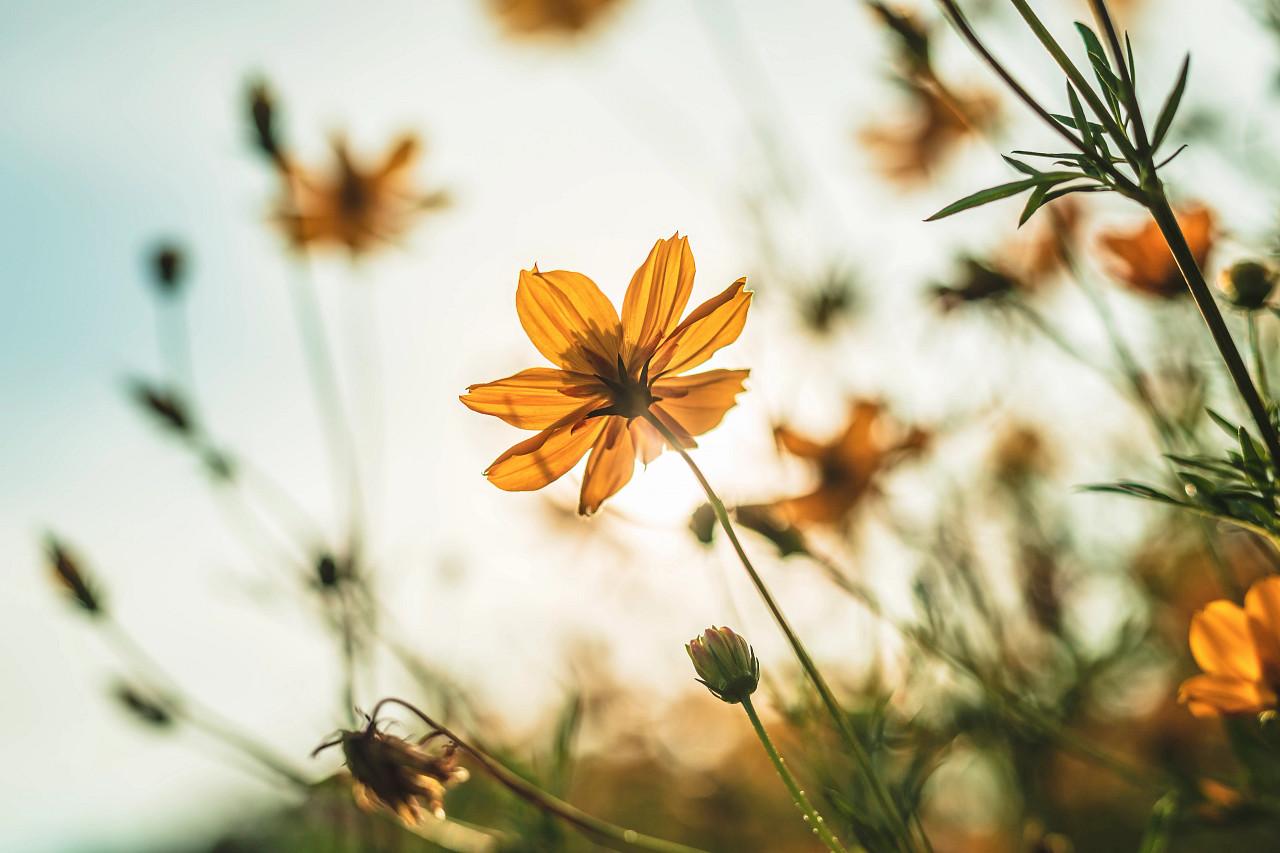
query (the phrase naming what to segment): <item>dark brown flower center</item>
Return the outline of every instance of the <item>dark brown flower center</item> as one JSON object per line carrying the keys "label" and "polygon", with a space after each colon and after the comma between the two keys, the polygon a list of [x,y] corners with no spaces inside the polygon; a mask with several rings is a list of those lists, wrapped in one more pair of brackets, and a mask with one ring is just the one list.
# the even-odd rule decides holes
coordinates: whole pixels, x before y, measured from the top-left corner
{"label": "dark brown flower center", "polygon": [[620,354],[617,360],[616,373],[599,373],[595,376],[608,390],[609,404],[590,413],[588,417],[605,416],[609,415],[623,417],[629,420],[639,417],[643,417],[651,405],[659,399],[653,395],[649,375],[649,362],[645,362],[638,377],[634,377],[629,374]]}

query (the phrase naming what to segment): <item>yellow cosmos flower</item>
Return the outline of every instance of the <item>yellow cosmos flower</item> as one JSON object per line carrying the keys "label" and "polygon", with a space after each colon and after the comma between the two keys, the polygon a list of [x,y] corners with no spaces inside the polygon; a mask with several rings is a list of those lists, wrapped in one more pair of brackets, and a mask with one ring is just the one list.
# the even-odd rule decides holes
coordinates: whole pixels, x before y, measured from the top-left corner
{"label": "yellow cosmos flower", "polygon": [[1204,673],[1183,681],[1178,697],[1195,716],[1208,717],[1241,714],[1255,714],[1276,708],[1280,689],[1280,577],[1270,577],[1254,583],[1246,595],[1243,609],[1229,600],[1215,600],[1193,616],[1188,637],[1192,654]]}
{"label": "yellow cosmos flower", "polygon": [[394,142],[381,163],[364,166],[354,161],[344,140],[339,139],[334,142],[334,166],[327,172],[306,170],[285,156],[281,158],[279,166],[285,180],[286,190],[276,212],[276,219],[292,242],[298,247],[341,246],[356,254],[395,240],[406,232],[420,213],[445,206],[449,200],[444,192],[424,193],[412,187],[412,172],[421,155],[421,146],[416,137],[408,135]]}
{"label": "yellow cosmos flower", "polygon": [[535,367],[494,382],[470,386],[461,401],[474,411],[499,417],[511,425],[540,432],[503,453],[483,473],[495,486],[508,491],[538,490],[561,477],[590,451],[581,491],[578,512],[588,516],[631,479],[637,457],[646,465],[663,451],[666,442],[648,418],[661,422],[685,447],[697,446],[692,438],[718,425],[741,391],[749,370],[713,370],[688,376],[680,375],[708,360],[718,349],[736,340],[744,326],[752,295],[742,278],[680,320],[692,292],[695,264],[687,239],[677,235],[658,241],[632,278],[619,313],[591,279],[577,272],[522,270],[516,296],[517,314],[532,343],[555,367]]}

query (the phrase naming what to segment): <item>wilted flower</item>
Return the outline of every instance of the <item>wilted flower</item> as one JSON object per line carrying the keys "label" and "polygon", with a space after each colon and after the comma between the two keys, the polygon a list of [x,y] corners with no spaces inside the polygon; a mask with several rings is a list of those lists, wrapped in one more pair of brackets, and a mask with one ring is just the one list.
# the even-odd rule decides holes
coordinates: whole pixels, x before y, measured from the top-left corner
{"label": "wilted flower", "polygon": [[335,744],[340,744],[353,782],[353,793],[358,805],[368,811],[383,809],[395,815],[407,825],[419,824],[428,814],[440,819],[445,818],[444,797],[448,786],[468,780],[469,776],[467,769],[458,766],[458,745],[450,741],[434,752],[427,751],[425,743],[416,744],[378,730],[375,720],[371,720],[363,730],[340,732],[338,739],[319,748],[316,752]]}
{"label": "wilted flower", "polygon": [[620,4],[620,0],[489,0],[490,7],[508,31],[515,35],[541,35],[545,34],[570,35],[581,33],[602,18],[604,14]]}
{"label": "wilted flower", "polygon": [[1275,288],[1277,277],[1275,269],[1268,265],[1254,261],[1239,261],[1222,271],[1220,282],[1221,289],[1231,303],[1237,307],[1246,310],[1256,310],[1265,306]]}
{"label": "wilted flower", "polygon": [[876,486],[878,479],[897,464],[921,452],[928,443],[928,434],[917,427],[905,430],[888,418],[881,403],[869,400],[855,400],[851,404],[848,422],[842,432],[824,444],[802,436],[785,425],[775,429],[775,438],[781,447],[791,454],[814,463],[818,469],[819,484],[808,494],[775,502],[770,507],[784,519],[797,526],[834,524],[845,519]]}
{"label": "wilted flower", "polygon": [[[1110,256],[1113,274],[1132,290],[1146,295],[1164,298],[1172,298],[1188,293],[1184,280],[1159,228],[1154,221],[1149,221],[1134,231],[1109,231],[1099,236],[1099,243]],[[1191,205],[1176,213],[1177,219],[1198,266],[1203,268],[1213,247],[1213,215],[1205,206]]]}
{"label": "wilted flower", "polygon": [[1256,714],[1276,709],[1280,687],[1280,577],[1270,577],[1255,582],[1246,594],[1243,608],[1228,600],[1214,600],[1192,617],[1189,635],[1191,653],[1204,673],[1183,681],[1178,697],[1196,716],[1211,717],[1222,715]]}
{"label": "wilted flower", "polygon": [[45,543],[47,558],[55,580],[73,602],[87,612],[95,615],[102,612],[101,601],[82,571],[79,561],[58,538],[51,534],[47,534]]}
{"label": "wilted flower", "polygon": [[686,650],[692,662],[700,682],[715,696],[725,702],[733,704],[740,703],[756,691],[760,677],[760,665],[752,649],[744,639],[727,627],[711,627],[685,645]]}
{"label": "wilted flower", "polygon": [[162,294],[168,296],[176,295],[179,291],[185,272],[185,257],[180,247],[170,242],[166,242],[156,247],[152,252],[151,261],[154,282],[158,291]]}
{"label": "wilted flower", "polygon": [[335,163],[328,171],[304,169],[287,158],[280,162],[286,189],[276,212],[276,219],[292,242],[299,247],[343,246],[354,254],[362,253],[380,244],[393,241],[405,233],[420,213],[446,206],[448,197],[444,192],[423,193],[412,188],[412,170],[420,155],[421,146],[415,136],[406,135],[394,143],[381,163],[367,167],[356,165],[344,140],[340,138],[333,143]]}
{"label": "wilted flower", "polygon": [[144,411],[163,426],[181,435],[189,435],[192,430],[192,421],[185,402],[176,392],[149,383],[145,380],[135,379],[130,382],[129,387],[130,396]]}
{"label": "wilted flower", "polygon": [[742,278],[680,320],[692,292],[696,265],[686,238],[675,236],[658,241],[633,277],[624,297],[621,318],[594,282],[583,274],[565,271],[522,270],[516,296],[517,313],[534,346],[557,368],[531,368],[496,382],[470,386],[461,401],[474,411],[499,417],[515,427],[541,432],[504,452],[483,473],[495,486],[508,491],[537,490],[563,476],[590,450],[580,494],[579,514],[589,515],[631,479],[637,457],[647,465],[663,451],[666,441],[646,417],[654,417],[687,448],[697,446],[693,438],[715,427],[734,404],[749,371],[717,369],[689,376],[679,375],[705,362],[719,349],[736,340],[744,326],[752,295]]}

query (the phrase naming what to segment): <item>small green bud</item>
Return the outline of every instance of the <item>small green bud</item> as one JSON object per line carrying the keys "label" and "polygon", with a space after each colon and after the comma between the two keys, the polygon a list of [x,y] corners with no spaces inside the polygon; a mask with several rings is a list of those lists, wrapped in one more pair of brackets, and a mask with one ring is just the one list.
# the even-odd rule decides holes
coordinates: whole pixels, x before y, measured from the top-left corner
{"label": "small green bud", "polygon": [[1271,295],[1276,283],[1276,271],[1269,266],[1255,261],[1240,261],[1226,269],[1221,273],[1220,286],[1229,301],[1238,308],[1252,311],[1263,307]]}
{"label": "small green bud", "polygon": [[694,666],[699,681],[714,695],[723,701],[733,704],[741,703],[756,690],[760,676],[759,662],[749,644],[740,636],[727,627],[712,627],[686,644],[686,650]]}

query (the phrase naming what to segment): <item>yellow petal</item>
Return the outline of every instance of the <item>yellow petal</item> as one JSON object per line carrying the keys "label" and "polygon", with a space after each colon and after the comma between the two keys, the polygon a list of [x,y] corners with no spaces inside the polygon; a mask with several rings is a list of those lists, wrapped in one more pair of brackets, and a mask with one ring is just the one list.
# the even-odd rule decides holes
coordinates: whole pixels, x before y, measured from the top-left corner
{"label": "yellow petal", "polygon": [[774,438],[778,445],[794,456],[807,459],[819,459],[825,452],[825,447],[817,442],[802,436],[785,425],[774,428]]}
{"label": "yellow petal", "polygon": [[1248,619],[1243,609],[1228,600],[1215,600],[1194,615],[1191,622],[1189,640],[1193,656],[1204,672],[1213,675],[1228,676],[1255,683],[1260,677],[1260,666],[1248,627]]}
{"label": "yellow petal", "polygon": [[719,369],[685,377],[666,377],[655,382],[652,391],[660,400],[658,406],[682,425],[690,435],[699,435],[717,426],[735,402],[736,395],[743,391],[743,383],[749,374],[749,370],[727,370]]}
{"label": "yellow petal", "polygon": [[1179,690],[1179,701],[1187,704],[1194,715],[1204,717],[1225,714],[1257,713],[1275,706],[1276,695],[1263,684],[1227,676],[1211,675],[1198,675],[1184,681]]}
{"label": "yellow petal", "polygon": [[594,443],[584,474],[578,511],[582,515],[590,515],[597,511],[601,504],[628,483],[634,472],[636,452],[626,419],[618,417],[607,417],[608,424]]}
{"label": "yellow petal", "polygon": [[781,500],[772,504],[771,508],[789,523],[801,527],[812,525],[833,525],[842,520],[856,504],[861,492],[855,489],[820,486],[815,491],[803,496]]}
{"label": "yellow petal", "polygon": [[650,375],[655,377],[663,375],[680,373],[702,364],[720,348],[735,341],[744,327],[753,292],[745,290],[745,277],[737,281],[724,291],[696,308],[658,347],[651,364]]}
{"label": "yellow petal", "polygon": [[632,441],[636,449],[637,456],[644,465],[648,465],[661,454],[666,447],[666,442],[658,431],[649,423],[643,419],[637,418],[632,421],[630,427],[632,435]]}
{"label": "yellow petal", "polygon": [[540,272],[535,269],[521,271],[516,298],[516,307],[522,325],[535,347],[554,364],[569,371],[590,374],[606,372],[615,373],[622,328],[614,307],[590,278],[578,273],[563,271]]}
{"label": "yellow petal", "polygon": [[1269,577],[1253,584],[1245,598],[1245,608],[1254,647],[1267,676],[1274,677],[1280,674],[1280,577]]}
{"label": "yellow petal", "polygon": [[630,369],[638,369],[654,352],[660,342],[676,328],[692,291],[695,269],[694,259],[687,240],[677,234],[657,241],[643,264],[635,272],[624,297],[622,316],[624,347],[624,360]]}
{"label": "yellow petal", "polygon": [[[579,416],[566,423],[560,422],[511,448],[495,460],[484,473],[495,486],[508,491],[527,491],[539,489],[554,481],[574,467],[598,437],[604,426],[604,418],[581,420]],[[587,414],[585,408],[580,416]]]}
{"label": "yellow petal", "polygon": [[552,368],[531,368],[506,378],[492,382],[469,386],[467,394],[459,398],[467,407],[477,412],[496,416],[514,426],[525,429],[545,429],[594,399],[601,406],[608,405],[603,395],[604,389],[595,378]]}

